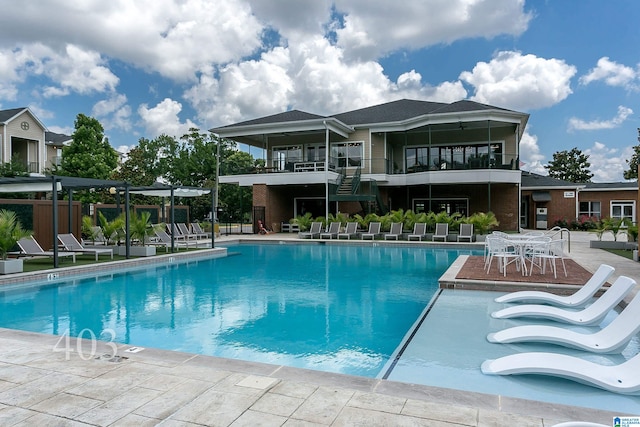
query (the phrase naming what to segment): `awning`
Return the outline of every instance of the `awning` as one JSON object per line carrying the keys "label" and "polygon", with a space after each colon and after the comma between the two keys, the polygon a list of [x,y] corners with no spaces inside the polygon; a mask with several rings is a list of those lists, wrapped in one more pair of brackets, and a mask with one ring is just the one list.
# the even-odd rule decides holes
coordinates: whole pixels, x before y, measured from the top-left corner
{"label": "awning", "polygon": [[547,202],[551,201],[551,196],[549,192],[547,191],[534,191],[532,194],[532,200],[536,202]]}
{"label": "awning", "polygon": [[212,190],[194,187],[173,186],[156,182],[152,186],[144,187],[131,187],[129,193],[134,194],[139,194],[148,196],[167,197],[171,197],[171,190],[173,187],[173,193],[174,197],[195,197],[209,194]]}

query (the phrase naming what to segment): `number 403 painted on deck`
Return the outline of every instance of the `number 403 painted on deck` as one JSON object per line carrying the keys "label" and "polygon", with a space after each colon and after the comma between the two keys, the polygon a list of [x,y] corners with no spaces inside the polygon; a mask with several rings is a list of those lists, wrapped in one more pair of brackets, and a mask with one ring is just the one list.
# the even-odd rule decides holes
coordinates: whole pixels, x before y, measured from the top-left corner
{"label": "number 403 painted on deck", "polygon": [[[78,333],[76,342],[75,351],[82,360],[89,360],[96,357],[97,343],[97,339],[95,334],[91,329],[85,328]],[[65,352],[65,360],[70,360],[71,355],[74,351],[71,345],[70,329],[66,329],[53,347],[53,352]],[[114,341],[116,334],[114,330],[109,328],[102,331],[99,336],[108,335],[109,339],[103,343],[111,349],[111,358],[115,357],[117,354],[117,346]],[[90,352],[86,355],[83,343],[86,343],[85,335],[89,335],[87,337],[91,344]]]}

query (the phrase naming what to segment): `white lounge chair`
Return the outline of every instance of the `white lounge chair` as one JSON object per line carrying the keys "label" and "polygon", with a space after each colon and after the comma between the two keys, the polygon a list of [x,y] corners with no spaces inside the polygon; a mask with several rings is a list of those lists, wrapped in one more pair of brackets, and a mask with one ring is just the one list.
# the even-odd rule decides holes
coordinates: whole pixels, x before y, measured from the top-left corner
{"label": "white lounge chair", "polygon": [[473,240],[473,224],[469,224],[463,223],[464,224],[460,224],[459,235],[458,233],[457,240],[458,242],[466,240],[470,242],[474,241]]}
{"label": "white lounge chair", "polygon": [[[168,252],[168,250],[171,246],[171,237],[166,231],[162,230],[156,230],[155,233],[158,240],[152,240],[145,242],[145,245],[151,245],[164,247],[166,252]],[[178,240],[174,237],[174,247],[178,248],[182,247],[189,248],[190,242],[186,240]],[[197,247],[197,242],[193,242],[195,247]]]}
{"label": "white lounge chair", "polygon": [[312,239],[318,237],[322,231],[322,222],[312,222],[309,231],[303,232],[299,232],[298,235],[301,238],[310,238]]}
{"label": "white lounge chair", "polygon": [[181,236],[182,235],[185,239],[190,240],[196,240],[198,239],[198,235],[192,232],[186,224],[187,223],[177,223],[176,225]]}
{"label": "white lounge chair", "polygon": [[544,318],[562,322],[580,325],[592,325],[599,324],[612,309],[616,306],[629,294],[636,284],[635,280],[629,278],[621,275],[608,290],[592,304],[583,309],[577,311],[570,309],[538,304],[526,304],[509,307],[492,313],[491,317],[499,319],[527,317]]}
{"label": "white lounge chair", "polygon": [[436,226],[435,232],[432,237],[432,241],[441,240],[444,242],[448,241],[447,240],[449,223],[437,223]]}
{"label": "white lounge chair", "polygon": [[356,222],[346,222],[346,227],[344,231],[337,234],[337,238],[339,239],[343,237],[346,237],[349,241],[352,236],[356,236],[358,235],[357,231],[358,223]]}
{"label": "white lounge chair", "polygon": [[85,254],[91,254],[95,255],[95,260],[97,261],[100,254],[110,255],[111,259],[113,259],[113,249],[109,248],[99,248],[95,247],[91,248],[85,247],[79,242],[73,234],[58,234],[58,239],[63,246],[65,251],[80,253]]}
{"label": "white lounge chair", "polygon": [[568,347],[577,348],[595,353],[619,353],[626,347],[629,342],[640,330],[640,292],[633,299],[622,312],[605,327],[594,333],[580,333],[561,327],[542,325],[527,325],[514,327],[487,335],[488,341],[498,343],[531,342],[543,342],[556,344]]}
{"label": "white lounge chair", "polygon": [[[43,249],[33,236],[21,239],[16,243],[20,249],[20,256],[39,256],[54,257],[54,251],[44,251]],[[77,254],[73,252],[58,251],[58,257],[72,257],[73,262],[75,263]]]}
{"label": "white lounge chair", "polygon": [[330,223],[325,232],[320,233],[320,238],[323,239],[327,238],[330,239],[337,238],[337,234],[339,233],[341,224],[340,222],[333,222],[331,223]]}
{"label": "white lounge chair", "polygon": [[412,241],[410,240],[416,239],[420,241],[424,238],[426,238],[426,223],[415,223],[414,226],[413,233],[412,233],[407,236],[407,240]]}
{"label": "white lounge chair", "polygon": [[391,239],[398,240],[402,236],[403,228],[403,223],[401,222],[395,222],[391,224],[391,225],[389,233],[385,233],[384,235],[384,239],[387,240]]}
{"label": "white lounge chair", "polygon": [[557,295],[541,291],[520,291],[507,294],[495,298],[495,302],[501,303],[522,302],[535,302],[567,307],[581,307],[588,303],[599,289],[603,286],[616,269],[606,264],[602,264],[591,277],[578,291],[571,295],[565,296]]}
{"label": "white lounge chair", "polygon": [[566,378],[571,380],[601,388],[615,393],[626,394],[638,394],[640,390],[640,354],[635,355],[634,357],[619,365],[607,366],[595,363],[576,357],[562,354],[539,352],[527,352],[505,356],[494,360],[487,360],[481,364],[481,371],[488,375],[508,375],[529,374],[546,375]]}
{"label": "white lounge chair", "polygon": [[206,239],[211,238],[211,233],[208,233],[204,231],[200,224],[196,222],[196,223],[190,223],[191,233],[197,236],[197,238],[201,238]]}
{"label": "white lounge chair", "polygon": [[371,222],[369,225],[369,230],[365,233],[362,234],[361,237],[363,240],[368,239],[374,240],[376,237],[380,235],[381,223],[379,222]]}

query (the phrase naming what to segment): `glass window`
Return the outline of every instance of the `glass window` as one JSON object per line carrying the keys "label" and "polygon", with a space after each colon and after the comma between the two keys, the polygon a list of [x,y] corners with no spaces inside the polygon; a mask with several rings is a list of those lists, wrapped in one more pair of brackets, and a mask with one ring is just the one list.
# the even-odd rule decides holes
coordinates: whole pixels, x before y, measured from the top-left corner
{"label": "glass window", "polygon": [[579,207],[579,216],[583,216],[585,215],[589,217],[595,217],[599,219],[601,216],[601,206],[599,201],[588,201],[584,202],[580,202]]}
{"label": "glass window", "polygon": [[611,218],[628,220],[635,223],[635,202],[631,201],[611,201]]}
{"label": "glass window", "polygon": [[279,170],[288,170],[293,171],[293,167],[294,163],[302,161],[302,146],[286,146],[284,147],[274,147],[272,151],[272,166]]}
{"label": "glass window", "polygon": [[336,143],[331,145],[331,157],[337,159],[338,167],[347,167],[345,166],[354,167],[361,166],[363,154],[363,147],[362,142],[349,142],[347,143]]}

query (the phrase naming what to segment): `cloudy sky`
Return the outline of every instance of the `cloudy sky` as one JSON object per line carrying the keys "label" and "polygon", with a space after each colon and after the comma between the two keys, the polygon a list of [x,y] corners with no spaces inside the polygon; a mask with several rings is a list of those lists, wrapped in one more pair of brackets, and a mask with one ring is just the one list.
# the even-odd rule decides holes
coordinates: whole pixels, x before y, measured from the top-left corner
{"label": "cloudy sky", "polygon": [[633,0],[526,0],[305,0],[46,0],[25,2],[0,0],[0,109],[28,106],[51,131],[71,134],[77,113],[94,116],[103,124],[111,144],[124,152],[142,137],[153,138],[162,133],[180,136],[193,126],[205,129],[293,109],[328,115],[402,98],[447,102],[468,99],[532,114],[521,147],[524,169],[541,174],[555,151],[577,148],[589,155],[596,182],[621,181],[634,145],[638,144],[640,77],[639,1]]}

